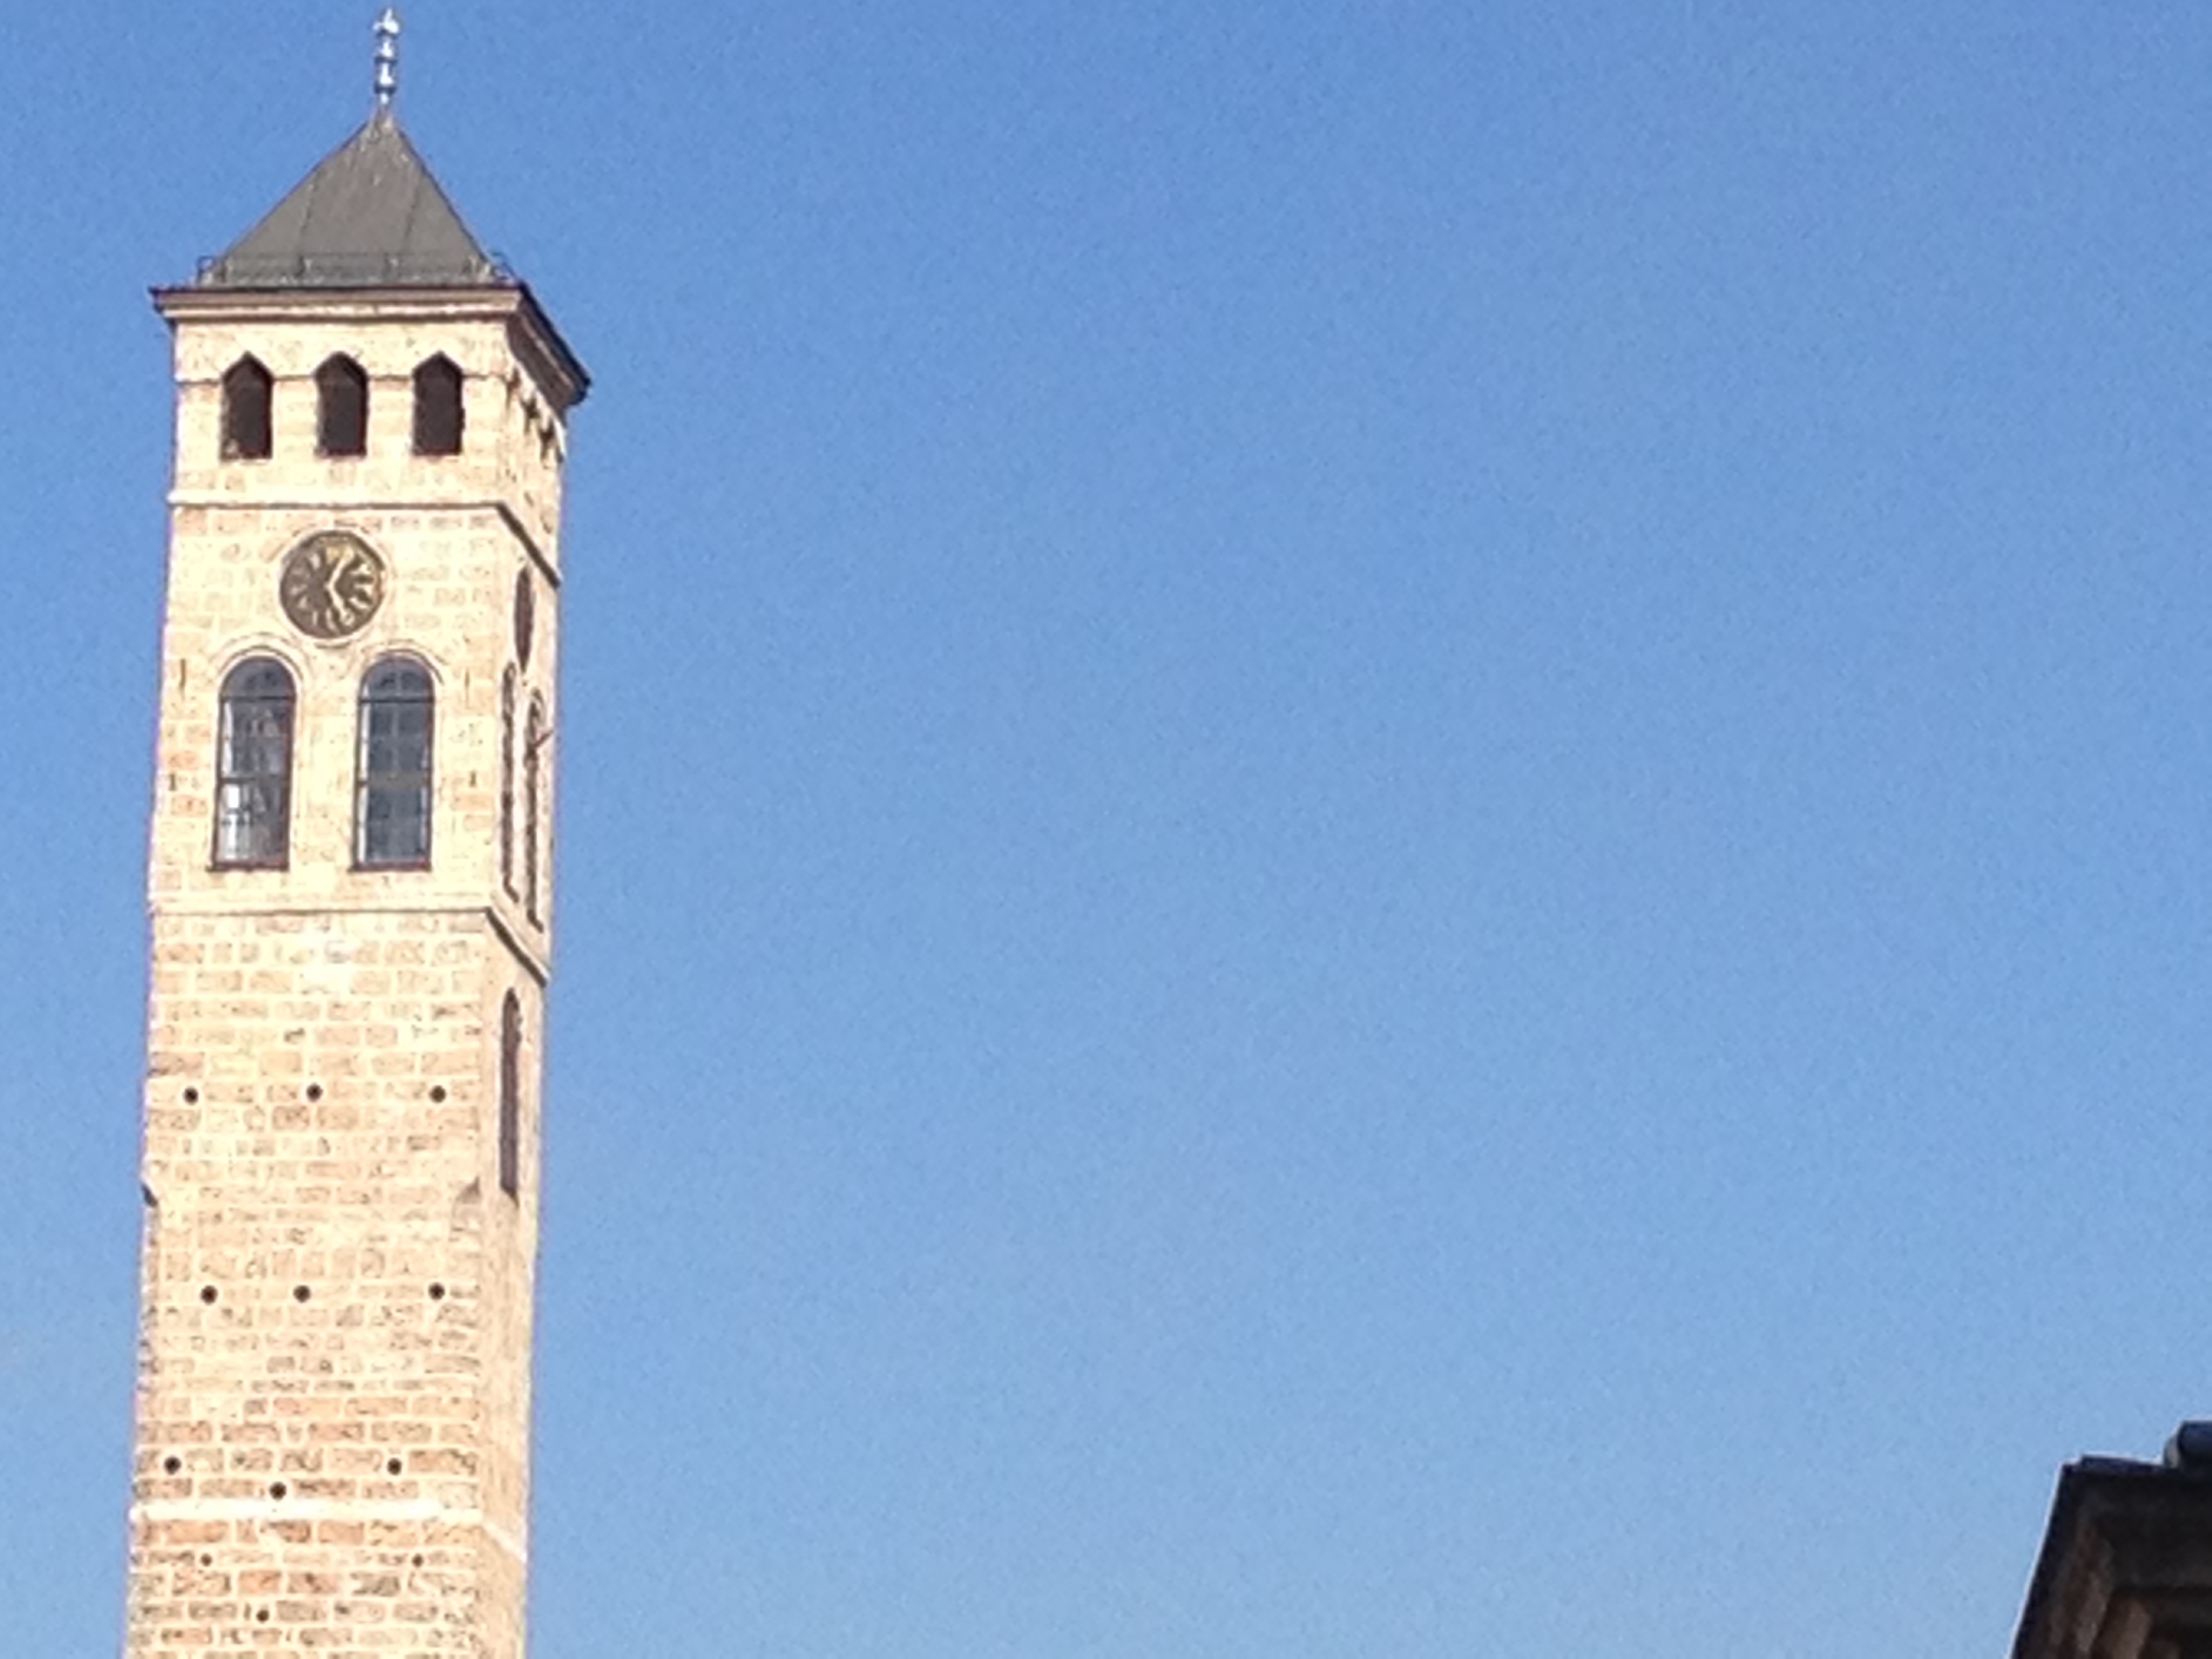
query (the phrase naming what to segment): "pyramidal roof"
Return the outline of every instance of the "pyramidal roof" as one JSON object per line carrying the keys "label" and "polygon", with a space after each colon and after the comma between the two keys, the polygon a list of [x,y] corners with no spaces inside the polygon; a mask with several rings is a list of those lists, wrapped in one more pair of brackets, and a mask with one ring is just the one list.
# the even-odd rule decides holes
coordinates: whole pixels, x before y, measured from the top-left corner
{"label": "pyramidal roof", "polygon": [[202,267],[194,287],[233,289],[514,286],[514,279],[486,254],[386,107],[380,109],[366,125],[325,159],[237,244]]}

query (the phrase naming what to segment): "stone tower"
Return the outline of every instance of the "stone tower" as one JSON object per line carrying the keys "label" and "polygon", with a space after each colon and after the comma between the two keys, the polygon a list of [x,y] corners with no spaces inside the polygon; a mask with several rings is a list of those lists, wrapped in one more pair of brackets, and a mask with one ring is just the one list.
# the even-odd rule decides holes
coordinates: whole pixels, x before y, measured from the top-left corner
{"label": "stone tower", "polygon": [[566,422],[588,379],[527,288],[483,253],[392,115],[388,18],[376,113],[231,249],[155,300],[174,337],[176,435],[149,875],[152,959],[143,1167],[146,1202],[126,1654],[135,1659],[296,1650],[324,1658],[523,1655],[541,1042],[550,955],[550,835]]}

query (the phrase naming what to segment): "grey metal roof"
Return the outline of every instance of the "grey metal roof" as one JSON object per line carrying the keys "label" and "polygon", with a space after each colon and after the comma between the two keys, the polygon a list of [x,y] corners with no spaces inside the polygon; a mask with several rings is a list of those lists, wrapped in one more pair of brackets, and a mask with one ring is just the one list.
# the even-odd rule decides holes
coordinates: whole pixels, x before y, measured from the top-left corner
{"label": "grey metal roof", "polygon": [[218,289],[356,289],[399,286],[510,286],[514,279],[486,254],[387,109],[382,110],[322,161],[239,242],[203,266],[194,285]]}

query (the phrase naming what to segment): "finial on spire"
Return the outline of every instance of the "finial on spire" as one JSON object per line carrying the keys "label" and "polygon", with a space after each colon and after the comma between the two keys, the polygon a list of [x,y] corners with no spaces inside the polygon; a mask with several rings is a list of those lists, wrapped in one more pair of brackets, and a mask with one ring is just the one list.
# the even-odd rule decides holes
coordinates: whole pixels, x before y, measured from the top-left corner
{"label": "finial on spire", "polygon": [[380,111],[390,111],[398,91],[398,40],[402,24],[397,9],[387,4],[374,26],[377,39],[374,74],[375,99]]}

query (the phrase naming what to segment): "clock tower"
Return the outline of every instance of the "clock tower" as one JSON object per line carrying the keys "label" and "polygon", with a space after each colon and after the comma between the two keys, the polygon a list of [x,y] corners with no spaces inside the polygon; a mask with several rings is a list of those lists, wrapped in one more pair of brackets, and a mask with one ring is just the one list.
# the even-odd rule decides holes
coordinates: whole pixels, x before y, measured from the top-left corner
{"label": "clock tower", "polygon": [[144,1119],[142,1304],[126,1645],[129,1659],[301,1650],[333,1659],[445,1655],[519,1659],[525,1648],[533,1281],[538,1237],[539,1075],[551,950],[551,824],[562,560],[558,521],[569,416],[588,378],[526,284],[483,252],[392,112],[397,19],[381,21],[374,113],[234,246],[155,301],[173,334],[176,423],[149,872],[152,962]]}

